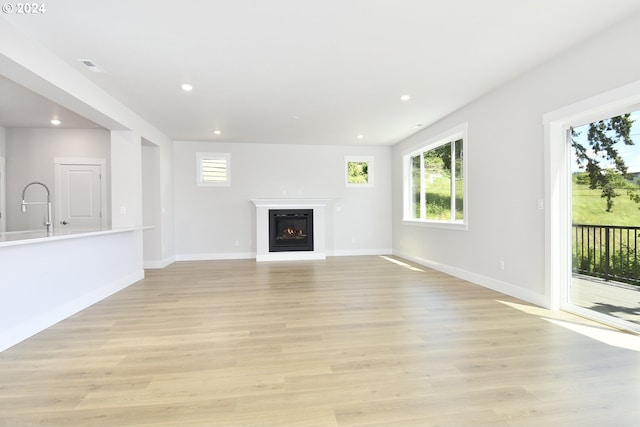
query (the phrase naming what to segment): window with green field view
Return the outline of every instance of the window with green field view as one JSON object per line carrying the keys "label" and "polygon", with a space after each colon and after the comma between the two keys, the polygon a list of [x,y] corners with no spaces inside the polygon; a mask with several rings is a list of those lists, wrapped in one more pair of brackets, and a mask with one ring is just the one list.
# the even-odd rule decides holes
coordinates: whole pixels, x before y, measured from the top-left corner
{"label": "window with green field view", "polygon": [[374,161],[373,156],[345,156],[345,185],[348,187],[372,187],[374,182],[373,180],[374,176]]}
{"label": "window with green field view", "polygon": [[369,180],[368,175],[368,164],[365,162],[348,162],[348,175],[347,182],[353,184],[364,183],[368,183]]}
{"label": "window with green field view", "polygon": [[405,220],[429,222],[441,222],[457,224],[465,224],[465,161],[464,154],[465,150],[466,126],[462,129],[451,133],[447,138],[440,138],[435,142],[405,155],[405,172],[408,184],[407,192],[408,196],[405,202]]}

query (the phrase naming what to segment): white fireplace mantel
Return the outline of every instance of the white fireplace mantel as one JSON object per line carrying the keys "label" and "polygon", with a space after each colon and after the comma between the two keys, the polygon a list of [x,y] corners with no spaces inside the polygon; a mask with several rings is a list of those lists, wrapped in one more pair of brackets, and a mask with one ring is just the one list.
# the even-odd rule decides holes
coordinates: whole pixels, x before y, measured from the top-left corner
{"label": "white fireplace mantel", "polygon": [[[326,258],[326,207],[331,200],[329,199],[300,199],[250,199],[256,208],[256,261],[316,260]],[[296,251],[274,252],[269,251],[269,209],[313,209],[313,214],[314,251]]]}
{"label": "white fireplace mantel", "polygon": [[332,199],[312,199],[280,198],[277,199],[267,198],[265,199],[250,199],[256,207],[279,208],[290,208],[294,209],[298,208],[307,209],[315,207],[326,207],[331,200]]}

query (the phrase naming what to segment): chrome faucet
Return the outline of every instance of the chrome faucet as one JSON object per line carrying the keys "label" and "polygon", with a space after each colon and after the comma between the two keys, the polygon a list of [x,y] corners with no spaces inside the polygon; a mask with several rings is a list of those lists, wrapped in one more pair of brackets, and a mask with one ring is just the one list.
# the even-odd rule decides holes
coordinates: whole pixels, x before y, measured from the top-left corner
{"label": "chrome faucet", "polygon": [[[44,223],[47,229],[47,233],[51,231],[52,224],[52,220],[51,215],[52,208],[50,200],[50,192],[47,186],[40,182],[31,182],[25,186],[22,192],[22,198],[21,211],[26,212],[27,205],[47,205],[47,219]],[[40,185],[46,190],[47,194],[47,198],[46,202],[25,202],[25,195],[26,191],[30,186],[35,184]]]}

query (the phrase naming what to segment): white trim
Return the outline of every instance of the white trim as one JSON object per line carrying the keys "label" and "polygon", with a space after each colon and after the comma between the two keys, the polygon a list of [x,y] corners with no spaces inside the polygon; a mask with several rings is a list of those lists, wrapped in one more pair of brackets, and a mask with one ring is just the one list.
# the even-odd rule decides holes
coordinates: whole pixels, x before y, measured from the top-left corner
{"label": "white trim", "polygon": [[571,204],[570,199],[570,152],[566,138],[566,132],[572,126],[578,126],[605,118],[614,116],[637,109],[640,102],[640,80],[628,85],[597,95],[547,113],[542,116],[545,130],[545,222],[545,306],[552,309],[561,308],[576,312],[575,307],[570,306],[568,292],[570,281],[571,252],[570,233]]}
{"label": "white trim", "polygon": [[0,233],[5,232],[6,230],[6,166],[5,157],[0,156]]}
{"label": "white trim", "polygon": [[384,249],[343,249],[337,250],[327,251],[327,256],[343,257],[346,256],[386,256],[393,255],[393,249],[389,248]]}
{"label": "white trim", "polygon": [[298,208],[305,209],[303,208],[325,207],[333,199],[306,199],[284,198],[282,199],[251,199],[251,201],[256,207],[273,208]]}
{"label": "white trim", "polygon": [[242,253],[202,253],[184,254],[180,254],[176,255],[175,260],[178,261],[198,261],[221,260],[251,259],[256,258],[256,254],[251,252],[244,252]]}
{"label": "white trim", "polygon": [[[326,219],[326,208],[330,200],[328,199],[251,199],[256,208],[256,262],[269,261],[326,259],[326,236],[327,232]],[[271,208],[278,209],[313,209],[313,235],[314,243],[312,251],[295,251],[269,252],[269,211]]]}
{"label": "white trim", "polygon": [[468,231],[468,224],[461,221],[457,222],[449,221],[422,220],[417,219],[403,219],[402,221],[403,225],[428,228],[445,229],[464,231]]}
{"label": "white trim", "polygon": [[544,306],[551,309],[559,309],[561,305],[561,300],[566,300],[566,296],[561,293],[562,289],[567,289],[567,282],[569,278],[570,264],[568,257],[570,251],[568,247],[570,241],[569,236],[570,231],[568,225],[570,214],[568,176],[569,170],[567,165],[568,157],[566,141],[566,133],[567,129],[561,122],[545,122],[545,207],[545,301]]}
{"label": "white trim", "polygon": [[402,156],[411,156],[424,151],[431,149],[460,138],[466,139],[468,134],[468,122],[464,122],[451,128],[448,130],[440,133],[421,142],[413,144],[412,146],[402,151]]}
{"label": "white trim", "polygon": [[[468,189],[468,160],[469,156],[468,133],[468,122],[464,122],[421,143],[417,143],[402,151],[403,198],[403,224],[413,226],[423,226],[431,228],[440,228],[453,229],[465,231],[468,230],[468,216],[469,218],[468,205],[469,196]],[[464,219],[461,221],[436,221],[423,218],[413,218],[410,214],[413,210],[410,182],[411,158],[417,154],[427,151],[447,143],[455,141],[462,138],[463,150],[463,206],[463,211]],[[421,206],[424,205],[424,193],[421,192]],[[421,182],[423,179],[423,173],[421,164]]]}
{"label": "white trim", "polygon": [[595,121],[608,115],[610,117],[624,113],[635,106],[640,104],[640,80],[632,83],[580,101],[570,105],[548,112],[543,115],[543,123],[562,122],[578,126]]}
{"label": "white trim", "polygon": [[96,158],[74,157],[54,157],[54,164],[83,165],[106,165],[106,158]]}
{"label": "white trim", "polygon": [[176,262],[176,258],[177,257],[173,256],[162,260],[144,261],[143,262],[143,269],[162,269]]}
{"label": "white trim", "polygon": [[[231,260],[252,259],[256,258],[256,252],[237,252],[235,253],[200,253],[180,254],[175,256],[174,261],[199,261],[222,260]],[[364,256],[372,256],[393,255],[393,251],[390,247],[386,249],[370,249],[348,250],[327,250],[325,258],[309,258],[312,259],[325,259],[328,257]],[[162,267],[155,267],[153,266],[147,267],[145,263],[145,268],[164,268]]]}

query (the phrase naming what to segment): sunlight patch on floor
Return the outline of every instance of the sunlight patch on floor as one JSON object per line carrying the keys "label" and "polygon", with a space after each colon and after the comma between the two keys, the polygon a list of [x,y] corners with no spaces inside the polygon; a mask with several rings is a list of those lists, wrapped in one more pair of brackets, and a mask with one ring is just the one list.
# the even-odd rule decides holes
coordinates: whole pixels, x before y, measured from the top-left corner
{"label": "sunlight patch on floor", "polygon": [[566,321],[545,318],[545,320],[586,336],[609,345],[636,351],[640,352],[640,336],[633,335],[619,331],[600,328]]}
{"label": "sunlight patch on floor", "polygon": [[547,321],[601,342],[609,345],[636,351],[640,352],[640,336],[626,333],[568,313],[559,311],[557,312],[540,307],[498,300],[495,301],[526,313],[537,316]]}
{"label": "sunlight patch on floor", "polygon": [[401,266],[410,270],[420,272],[424,272],[424,270],[420,269],[409,264],[396,259],[391,258],[387,256],[381,256],[379,257],[388,261]]}

